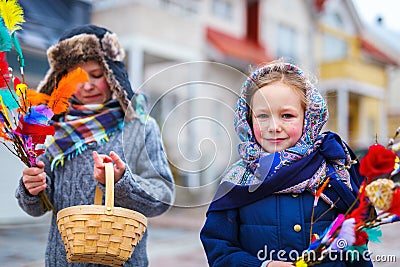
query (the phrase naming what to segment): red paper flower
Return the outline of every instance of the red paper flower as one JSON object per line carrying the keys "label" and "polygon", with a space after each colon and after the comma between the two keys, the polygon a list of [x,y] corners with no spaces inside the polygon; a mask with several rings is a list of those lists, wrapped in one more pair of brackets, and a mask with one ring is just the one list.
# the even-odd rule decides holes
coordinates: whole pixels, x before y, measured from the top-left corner
{"label": "red paper flower", "polygon": [[393,171],[395,164],[395,160],[397,156],[393,151],[387,149],[383,146],[378,144],[373,144],[369,149],[366,155],[361,159],[360,163],[360,167],[359,171],[361,175],[366,176],[370,182],[374,178],[380,175],[387,174]]}

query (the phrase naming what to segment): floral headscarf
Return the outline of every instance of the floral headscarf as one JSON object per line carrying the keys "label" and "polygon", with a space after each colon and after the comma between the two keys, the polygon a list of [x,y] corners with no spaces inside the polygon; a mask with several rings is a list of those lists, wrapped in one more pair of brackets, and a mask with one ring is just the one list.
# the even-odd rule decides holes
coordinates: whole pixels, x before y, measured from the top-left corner
{"label": "floral headscarf", "polygon": [[313,151],[316,141],[321,138],[320,133],[328,118],[328,109],[325,101],[316,88],[309,81],[304,75],[304,72],[296,66],[289,63],[273,63],[258,69],[247,79],[242,88],[242,91],[237,104],[235,112],[235,119],[234,121],[235,129],[241,141],[239,145],[239,155],[245,162],[249,163],[251,168],[255,170],[259,158],[267,154],[257,142],[252,131],[252,129],[247,120],[249,110],[249,106],[247,102],[247,97],[254,86],[254,82],[264,76],[272,72],[280,72],[287,73],[292,72],[297,74],[303,76],[308,86],[307,86],[305,94],[307,102],[304,119],[304,124],[302,136],[294,146],[285,150],[279,152],[282,163],[295,161]]}
{"label": "floral headscarf", "polygon": [[[210,210],[219,210],[241,206],[274,193],[300,193],[306,190],[314,193],[328,175],[335,174],[331,180],[336,192],[330,191],[328,196],[323,193],[320,197],[329,204],[333,204],[333,200],[340,195],[342,199],[346,199],[343,208],[354,200],[354,188],[358,186],[360,178],[355,172],[354,167],[350,170],[346,167],[352,165],[352,155],[347,146],[336,134],[330,132],[320,133],[328,118],[328,109],[325,101],[318,91],[304,75],[303,71],[291,64],[278,62],[260,68],[250,75],[244,84],[235,111],[234,125],[241,142],[237,148],[241,159],[230,167],[224,174],[221,184],[210,207]],[[305,91],[306,103],[303,132],[300,138],[294,146],[274,153],[267,153],[257,142],[247,119],[250,111],[247,99],[254,87],[254,82],[266,75],[276,71],[280,72],[297,74],[302,76],[307,86]],[[357,176],[355,182],[350,179],[351,174]]]}

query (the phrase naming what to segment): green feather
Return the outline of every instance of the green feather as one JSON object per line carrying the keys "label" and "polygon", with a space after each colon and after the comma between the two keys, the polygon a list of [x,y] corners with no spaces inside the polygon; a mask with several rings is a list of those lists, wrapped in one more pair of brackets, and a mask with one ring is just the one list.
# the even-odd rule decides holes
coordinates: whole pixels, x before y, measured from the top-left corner
{"label": "green feather", "polygon": [[0,92],[0,94],[2,98],[2,100],[5,106],[11,110],[11,109],[15,109],[19,107],[18,103],[15,101],[18,101],[18,97],[14,92],[12,93],[7,89],[1,89]]}
{"label": "green feather", "polygon": [[18,55],[18,58],[20,66],[23,67],[25,66],[24,59],[21,46],[16,36],[15,31],[11,33],[11,39],[15,49]]}
{"label": "green feather", "polygon": [[7,52],[11,50],[12,46],[12,44],[9,32],[7,28],[5,27],[4,22],[2,18],[0,18],[0,52]]}
{"label": "green feather", "polygon": [[380,228],[381,227],[373,227],[375,228],[364,229],[368,236],[369,241],[377,243],[381,243],[380,237],[381,239],[382,235],[382,232]]}

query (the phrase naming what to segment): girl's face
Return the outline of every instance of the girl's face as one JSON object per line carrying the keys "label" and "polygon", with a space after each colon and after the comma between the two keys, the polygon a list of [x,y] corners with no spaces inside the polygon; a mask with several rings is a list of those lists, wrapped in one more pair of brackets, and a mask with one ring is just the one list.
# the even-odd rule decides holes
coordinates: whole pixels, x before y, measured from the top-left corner
{"label": "girl's face", "polygon": [[251,105],[252,113],[253,131],[257,141],[265,151],[271,153],[292,147],[300,138],[302,134],[304,119],[304,111],[300,96],[295,90],[281,82],[274,82],[259,89],[253,94]]}
{"label": "girl's face", "polygon": [[106,79],[103,69],[100,64],[96,61],[87,61],[89,62],[82,63],[76,66],[83,69],[87,73],[89,77],[89,81],[84,83],[79,83],[76,88],[75,97],[83,104],[103,104],[111,98],[112,93]]}

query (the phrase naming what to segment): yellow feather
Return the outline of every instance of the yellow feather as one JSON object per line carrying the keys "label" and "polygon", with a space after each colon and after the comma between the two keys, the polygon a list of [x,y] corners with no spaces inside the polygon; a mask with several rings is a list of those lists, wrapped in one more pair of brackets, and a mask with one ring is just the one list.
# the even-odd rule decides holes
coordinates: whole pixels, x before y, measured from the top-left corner
{"label": "yellow feather", "polygon": [[24,16],[23,18],[24,14],[22,7],[18,4],[17,0],[1,0],[0,3],[0,14],[4,21],[5,26],[12,32],[18,30],[22,29],[21,28],[20,23],[21,25],[24,21],[25,23]]}
{"label": "yellow feather", "polygon": [[8,117],[8,112],[3,100],[2,101],[2,96],[0,96],[0,104],[3,111],[3,113],[7,121],[10,122],[9,115]]}

